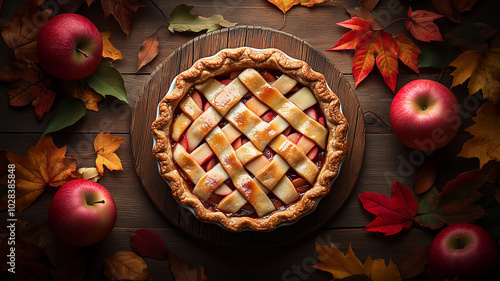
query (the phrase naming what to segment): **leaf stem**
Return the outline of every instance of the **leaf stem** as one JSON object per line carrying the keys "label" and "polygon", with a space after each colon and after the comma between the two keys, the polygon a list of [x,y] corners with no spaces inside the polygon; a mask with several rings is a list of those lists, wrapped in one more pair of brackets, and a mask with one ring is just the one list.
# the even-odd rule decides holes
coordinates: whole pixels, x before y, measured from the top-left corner
{"label": "leaf stem", "polygon": [[382,28],[382,30],[386,29],[386,28],[394,23],[399,22],[397,21],[407,20],[411,19],[407,17],[405,18],[400,18],[392,21]]}
{"label": "leaf stem", "polygon": [[278,31],[282,29],[284,27],[286,19],[286,13],[283,13],[283,18],[282,25],[277,29]]}
{"label": "leaf stem", "polygon": [[164,18],[166,21],[167,19],[167,17],[161,8],[152,0],[149,1],[160,11],[160,12]]}

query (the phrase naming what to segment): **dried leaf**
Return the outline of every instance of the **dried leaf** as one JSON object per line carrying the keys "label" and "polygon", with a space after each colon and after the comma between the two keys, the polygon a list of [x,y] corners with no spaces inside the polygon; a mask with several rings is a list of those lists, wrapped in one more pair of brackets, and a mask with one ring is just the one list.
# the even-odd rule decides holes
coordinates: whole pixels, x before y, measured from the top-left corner
{"label": "dried leaf", "polygon": [[61,130],[74,124],[79,120],[84,117],[87,111],[85,105],[82,100],[68,97],[60,101],[57,105],[52,115],[48,121],[42,134],[43,135]]}
{"label": "dried leaf", "polygon": [[168,257],[169,255],[169,262],[172,273],[176,281],[204,281],[208,279],[204,272],[204,268],[200,265],[193,269],[191,269],[189,262],[181,258],[170,252],[169,251]]}
{"label": "dried leaf", "polygon": [[85,82],[95,91],[103,96],[110,95],[115,97],[127,103],[128,103],[127,91],[125,87],[123,78],[116,68],[113,67],[111,60],[107,59],[102,59],[97,69],[88,77],[84,78],[84,82]]}
{"label": "dried leaf", "polygon": [[394,180],[391,187],[392,191],[392,198],[390,199],[382,194],[371,192],[367,192],[358,195],[365,209],[371,213],[377,216],[377,218],[364,228],[365,230],[382,232],[386,235],[390,235],[398,233],[404,228],[409,229],[411,226],[418,209],[418,205],[409,188]]}
{"label": "dried leaf", "polygon": [[398,57],[403,63],[409,67],[419,75],[419,71],[418,66],[419,62],[418,57],[421,52],[419,48],[408,38],[404,35],[401,34],[396,37],[396,40],[398,44]]}
{"label": "dried leaf", "polygon": [[419,275],[424,271],[426,266],[428,262],[428,254],[430,245],[421,245],[413,249],[411,253],[406,256],[398,265],[398,269],[400,273],[403,280],[409,279],[415,277]]}
{"label": "dried leaf", "polygon": [[[11,153],[6,153],[10,163],[16,165],[16,209],[21,212],[32,204],[43,191],[47,185],[55,187],[61,186],[70,179],[73,171],[75,171],[77,158],[65,156],[66,152],[66,147],[58,148],[54,144],[50,135],[45,135],[40,139],[35,147],[30,147],[27,153],[27,157],[21,156]],[[6,176],[2,181],[6,182]]]}
{"label": "dried leaf", "polygon": [[452,180],[445,185],[441,194],[434,187],[426,193],[423,196],[419,202],[419,207],[418,214],[414,220],[419,224],[432,229],[438,229],[446,224],[449,225],[457,223],[467,222],[471,223],[485,215],[484,209],[479,205],[475,203],[482,195],[478,190],[488,179],[493,165],[488,165],[480,169],[474,170],[460,174],[456,179]]}
{"label": "dried leaf", "polygon": [[269,0],[267,1],[273,4],[277,7],[284,13],[285,13],[294,6],[298,4],[302,5],[303,6],[311,7],[317,4],[323,3],[332,0]]}
{"label": "dried leaf", "polygon": [[423,166],[420,170],[415,179],[413,185],[413,189],[417,195],[423,194],[429,190],[434,184],[436,178],[438,167],[438,163],[434,157],[431,157],[425,162]]}
{"label": "dried leaf", "polygon": [[484,167],[491,160],[498,162],[500,162],[500,129],[498,125],[500,122],[500,111],[497,104],[496,105],[491,102],[487,102],[478,109],[476,117],[471,117],[475,123],[464,130],[475,136],[463,144],[461,152],[457,155],[466,158],[478,158],[480,162],[480,167]]}
{"label": "dried leaf", "polygon": [[495,103],[500,103],[500,82],[498,78],[500,75],[500,37],[493,41],[489,49],[483,52],[479,51],[467,51],[458,56],[450,65],[457,68],[450,74],[454,77],[452,84],[452,88],[463,83],[469,78],[468,86],[469,94],[472,95],[481,90],[484,97]]}
{"label": "dried leaf", "polygon": [[454,14],[452,5],[451,0],[432,0],[432,2],[438,13],[445,16],[451,21],[459,23],[458,22],[454,17]]}
{"label": "dried leaf", "polygon": [[156,232],[152,230],[148,229],[139,229],[131,233],[131,243],[132,247],[139,255],[152,258],[161,259],[168,259],[168,251],[166,247],[165,242],[161,236]]}
{"label": "dried leaf", "polygon": [[109,32],[100,32],[103,44],[103,55],[101,56],[109,58],[113,60],[123,59],[123,57],[120,51],[113,46],[109,39],[111,37],[111,33]]}
{"label": "dried leaf", "polygon": [[114,255],[109,257],[105,257],[104,262],[104,273],[107,278],[113,280],[144,280],[151,279],[151,276],[149,272],[148,267],[144,260],[138,256],[134,253],[129,251],[117,251]]}
{"label": "dried leaf", "polygon": [[352,29],[342,37],[336,45],[327,51],[338,50],[345,50],[354,49],[353,72],[355,79],[355,86],[365,79],[371,71],[376,61],[376,63],[386,83],[394,93],[396,85],[396,80],[398,72],[398,44],[391,34],[381,30],[374,30],[372,23],[362,19],[355,17],[337,24],[344,27]]}
{"label": "dried leaf", "polygon": [[453,4],[453,5],[458,12],[461,13],[467,11],[471,11],[477,2],[479,0],[452,0]]}
{"label": "dried leaf", "polygon": [[362,7],[356,7],[351,9],[347,8],[346,9],[346,10],[352,18],[353,17],[358,17],[362,19],[367,21],[371,21],[374,30],[379,30],[383,28],[373,14],[369,11]]}
{"label": "dried leaf", "polygon": [[380,0],[360,0],[359,3],[360,7],[361,7],[365,9],[370,12],[376,7],[379,1]]}
{"label": "dried leaf", "polygon": [[315,5],[316,4],[325,3],[323,2],[333,1],[331,0],[299,0],[299,1],[302,6],[311,7]]}
{"label": "dried leaf", "polygon": [[88,85],[77,80],[67,80],[63,82],[64,88],[70,97],[81,99],[84,102],[86,109],[98,112],[98,104],[103,98],[103,96],[99,94],[94,90],[88,86]]}
{"label": "dried leaf", "polygon": [[132,24],[136,16],[137,11],[139,7],[146,7],[138,0],[101,0],[102,7],[104,11],[106,19],[111,13],[119,24],[123,32],[128,36],[130,32]]}
{"label": "dried leaf", "polygon": [[45,9],[41,10],[40,5],[46,1],[44,0],[31,0],[25,4],[17,11],[9,25],[2,27],[2,36],[7,45],[14,50],[15,58],[20,61],[37,61],[36,54],[36,43],[38,32],[48,20],[52,11],[51,9]]}
{"label": "dried leaf", "polygon": [[7,92],[10,106],[24,106],[30,104],[34,106],[36,119],[40,121],[45,113],[49,111],[55,99],[55,92],[51,89],[52,79],[46,76],[44,72],[39,69],[34,63],[14,62],[0,70],[0,81],[10,83],[11,90]]}
{"label": "dried leaf", "polygon": [[435,41],[443,41],[439,28],[433,21],[436,19],[440,18],[443,16],[429,11],[423,10],[412,11],[411,6],[408,12],[408,16],[410,19],[406,21],[406,27],[414,37],[418,40],[426,42]]}
{"label": "dried leaf", "polygon": [[485,41],[492,36],[498,32],[498,30],[486,24],[482,23],[465,23],[455,28],[446,34],[445,37],[452,43],[463,51],[473,50],[484,51],[488,46]]}
{"label": "dried leaf", "polygon": [[95,182],[97,182],[101,177],[101,176],[98,171],[97,168],[94,167],[90,168],[85,167],[78,169],[78,171],[81,175],[82,173],[82,178],[85,179]]}
{"label": "dried leaf", "polygon": [[109,133],[104,133],[102,132],[96,136],[94,143],[94,148],[97,155],[96,162],[96,166],[99,173],[102,177],[104,171],[103,164],[111,171],[116,170],[123,170],[121,162],[118,156],[114,153],[125,140],[119,137],[113,136]]}
{"label": "dried leaf", "polygon": [[[321,245],[316,242],[316,248],[320,261],[317,265],[311,266],[313,267],[331,273],[334,279],[341,279],[363,275],[374,281],[399,281],[401,278],[397,266],[390,260],[388,266],[385,265],[385,261],[382,259],[373,260],[370,255],[363,265],[356,256],[353,251],[350,244],[347,252],[345,255],[331,242],[330,247]],[[353,279],[344,279],[346,280],[359,280],[355,278]],[[362,277],[360,280],[365,280]]]}
{"label": "dried leaf", "polygon": [[158,55],[159,51],[159,44],[158,31],[156,31],[156,32],[149,36],[142,44],[138,54],[137,71],[150,62]]}
{"label": "dried leaf", "polygon": [[66,12],[72,13],[76,12],[82,5],[82,4],[86,2],[85,0],[57,0],[57,2],[59,9],[64,13],[68,13]]}
{"label": "dried leaf", "polygon": [[225,27],[231,27],[236,25],[236,23],[233,23],[226,20],[220,15],[215,15],[209,18],[191,14],[190,11],[196,6],[190,5],[180,4],[174,8],[170,15],[170,20],[168,28],[172,33],[176,31],[181,32],[187,31],[198,32],[205,30],[208,32]]}

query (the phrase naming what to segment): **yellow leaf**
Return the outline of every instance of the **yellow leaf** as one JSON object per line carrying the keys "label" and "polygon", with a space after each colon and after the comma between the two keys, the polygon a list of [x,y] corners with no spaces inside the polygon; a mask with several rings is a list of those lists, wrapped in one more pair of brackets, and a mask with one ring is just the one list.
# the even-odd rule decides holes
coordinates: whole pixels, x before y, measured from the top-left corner
{"label": "yellow leaf", "polygon": [[110,58],[113,60],[123,59],[123,57],[120,51],[113,46],[109,39],[111,37],[111,33],[109,32],[101,32],[101,34],[103,45],[103,52],[102,56],[105,57]]}
{"label": "yellow leaf", "polygon": [[329,247],[316,243],[316,251],[318,252],[320,263],[312,267],[325,271],[330,272],[335,279],[342,279],[349,276],[363,274],[365,270],[364,269],[362,264],[357,258],[353,252],[350,244],[346,256],[332,243]]}
{"label": "yellow leaf", "polygon": [[[66,147],[58,148],[54,144],[50,135],[45,135],[40,139],[35,147],[30,147],[27,153],[27,157],[21,156],[11,153],[7,153],[6,156],[11,164],[15,164],[16,205],[16,209],[20,212],[31,205],[42,192],[47,185],[57,187],[61,186],[65,183],[73,178],[73,172],[75,171],[77,158],[65,156],[66,152]],[[2,182],[7,184],[7,174]],[[1,200],[2,204],[6,201],[6,196]]]}
{"label": "yellow leaf", "polygon": [[400,281],[401,279],[397,266],[390,260],[388,266],[385,265],[385,261],[382,259],[373,260],[370,255],[363,265],[354,253],[350,244],[346,254],[341,253],[336,246],[332,244],[328,247],[316,243],[316,248],[320,261],[318,264],[312,267],[331,273],[334,279],[341,279],[355,275],[365,275],[374,281]]}
{"label": "yellow leaf", "polygon": [[66,91],[71,97],[77,98],[82,100],[88,110],[98,111],[98,102],[102,100],[103,96],[99,94],[94,90],[87,85],[77,80],[67,80],[62,82]]}
{"label": "yellow leaf", "polygon": [[471,118],[476,123],[465,129],[465,130],[474,136],[474,137],[463,144],[461,152],[457,155],[466,158],[472,158],[477,157],[480,162],[480,167],[482,167],[491,160],[499,162],[500,160],[500,118],[498,106],[491,102],[487,102],[478,109],[476,117]]}
{"label": "yellow leaf", "polygon": [[323,3],[332,0],[268,0],[268,1],[276,6],[284,13],[285,13],[295,5],[299,4],[303,6],[311,7],[316,4]]}
{"label": "yellow leaf", "polygon": [[123,170],[121,162],[118,156],[114,153],[119,147],[125,140],[119,137],[113,136],[109,133],[105,133],[101,132],[100,134],[96,136],[94,143],[94,148],[97,155],[96,162],[96,166],[99,173],[102,177],[104,171],[103,164],[110,170]]}
{"label": "yellow leaf", "polygon": [[499,44],[500,40],[497,38],[491,45],[487,51],[466,51],[456,58],[450,65],[457,68],[450,74],[454,77],[452,84],[452,88],[463,83],[469,78],[468,86],[469,94],[472,95],[481,90],[482,90],[483,96],[495,103],[500,103],[500,49]]}
{"label": "yellow leaf", "polygon": [[147,264],[144,261],[144,260],[134,253],[129,251],[118,251],[112,256],[104,258],[104,274],[108,279],[115,280],[144,280],[151,279]]}

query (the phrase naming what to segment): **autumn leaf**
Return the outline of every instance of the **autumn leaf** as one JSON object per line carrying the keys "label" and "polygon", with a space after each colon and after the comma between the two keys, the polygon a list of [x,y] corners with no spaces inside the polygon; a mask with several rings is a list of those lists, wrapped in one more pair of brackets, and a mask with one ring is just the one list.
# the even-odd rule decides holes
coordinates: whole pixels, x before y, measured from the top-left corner
{"label": "autumn leaf", "polygon": [[106,18],[111,14],[112,14],[119,24],[123,32],[128,36],[130,32],[132,24],[136,16],[137,10],[141,7],[146,7],[138,0],[101,0],[102,7]]}
{"label": "autumn leaf", "polygon": [[406,21],[406,27],[409,32],[418,40],[426,42],[435,41],[443,41],[439,28],[433,21],[436,19],[440,18],[443,16],[429,11],[423,10],[412,11],[410,6],[408,13],[409,20]]}
{"label": "autumn leaf", "polygon": [[104,274],[108,279],[113,280],[144,280],[151,279],[151,276],[149,272],[148,267],[144,260],[138,256],[134,253],[129,251],[117,251],[113,256],[105,257],[104,260]]}
{"label": "autumn leaf", "polygon": [[467,222],[471,223],[485,215],[484,209],[479,205],[475,203],[482,195],[478,190],[489,178],[491,169],[494,168],[494,164],[482,168],[463,173],[457,176],[456,179],[449,181],[444,187],[441,193],[434,187],[426,193],[423,196],[419,201],[419,207],[418,214],[415,218],[415,222],[423,226],[433,229],[438,229],[446,224],[449,225],[457,223]]}
{"label": "autumn leaf", "polygon": [[80,173],[81,174],[83,179],[86,179],[91,181],[96,182],[101,178],[101,176],[98,171],[97,168],[93,167],[83,167],[78,169],[78,173]]}
{"label": "autumn leaf", "polygon": [[58,7],[61,11],[62,12],[66,13],[68,12],[73,13],[77,11],[82,5],[82,4],[86,2],[85,0],[56,0],[58,5]]}
{"label": "autumn leaf", "polygon": [[169,263],[171,271],[176,281],[205,281],[208,277],[205,275],[203,266],[198,266],[192,270],[188,261],[181,258],[170,252],[169,251],[168,257],[169,255]]}
{"label": "autumn leaf", "polygon": [[451,74],[454,77],[451,88],[463,83],[469,79],[468,86],[469,94],[472,95],[481,90],[484,97],[490,100],[496,104],[500,102],[500,83],[499,79],[500,75],[500,37],[497,37],[491,44],[489,49],[483,52],[470,50],[459,55],[450,65],[456,68]]}
{"label": "autumn leaf", "polygon": [[462,149],[458,156],[466,158],[478,158],[480,162],[480,167],[484,167],[491,160],[498,162],[500,162],[500,127],[498,126],[500,123],[500,111],[497,104],[496,105],[491,102],[485,102],[477,111],[477,115],[472,118],[475,123],[464,130],[475,136],[463,144]]}
{"label": "autumn leaf", "polygon": [[111,37],[111,33],[109,32],[100,32],[103,44],[103,52],[102,56],[105,57],[109,58],[113,60],[123,59],[123,57],[120,51],[113,46],[109,39]]}
{"label": "autumn leaf", "polygon": [[161,236],[156,232],[152,230],[142,228],[144,229],[139,229],[131,233],[131,243],[132,247],[139,255],[152,258],[159,259],[168,259],[168,251],[166,247],[165,242]]}
{"label": "autumn leaf", "polygon": [[401,34],[396,37],[396,40],[398,44],[398,57],[403,63],[409,67],[419,75],[419,71],[418,66],[419,61],[418,57],[421,52],[419,48],[407,37]]}
{"label": "autumn leaf", "polygon": [[466,23],[460,25],[444,35],[453,45],[457,46],[460,50],[465,51],[472,50],[483,51],[487,49],[488,45],[486,41],[488,39],[498,32],[498,30],[484,23]]}
{"label": "autumn leaf", "polygon": [[137,71],[150,62],[158,55],[159,51],[159,46],[158,29],[157,31],[148,37],[142,44],[138,54]]}
{"label": "autumn leaf", "polygon": [[371,21],[374,30],[379,30],[383,28],[373,14],[369,11],[362,7],[347,8],[346,6],[346,10],[348,14],[352,17],[356,17],[360,18],[369,22]]}
{"label": "autumn leaf", "polygon": [[267,1],[273,4],[277,7],[284,13],[285,13],[294,6],[298,4],[303,5],[301,6],[311,7],[316,4],[323,3],[332,0],[269,0]]}
{"label": "autumn leaf", "polygon": [[[21,156],[8,152],[6,156],[11,164],[15,164],[16,170],[16,209],[21,212],[32,204],[43,191],[46,186],[60,187],[70,179],[74,170],[75,172],[77,158],[65,156],[66,152],[66,147],[58,148],[54,145],[51,135],[45,135],[40,139],[35,147],[30,147],[27,153],[27,157]],[[2,181],[5,183],[7,179],[5,176]],[[7,198],[4,196],[3,201]]]}
{"label": "autumn leaf", "polygon": [[9,25],[2,27],[2,36],[7,45],[14,50],[15,58],[20,61],[37,61],[36,54],[36,43],[38,32],[48,20],[52,11],[51,9],[45,9],[41,10],[40,5],[46,1],[44,0],[31,0],[25,4],[17,11]]}
{"label": "autumn leaf", "polygon": [[452,0],[454,8],[460,13],[473,10],[474,7],[478,0]]}
{"label": "autumn leaf", "polygon": [[352,276],[363,275],[368,277],[374,281],[397,281],[401,279],[397,266],[390,260],[388,265],[386,267],[384,259],[379,259],[373,260],[370,255],[363,265],[354,253],[350,243],[346,254],[344,255],[332,242],[329,247],[316,243],[316,249],[320,262],[316,265],[311,266],[314,268],[331,273],[334,279],[344,279]]}
{"label": "autumn leaf", "polygon": [[236,25],[236,23],[233,23],[226,20],[220,15],[215,15],[209,18],[191,14],[190,11],[196,6],[190,5],[180,4],[174,8],[170,15],[170,20],[168,28],[170,32],[181,32],[186,31],[199,32],[205,30],[208,32],[225,27],[231,27]]}
{"label": "autumn leaf", "polygon": [[426,245],[421,245],[412,250],[410,254],[409,254],[398,263],[398,269],[401,275],[402,280],[413,278],[421,274],[425,269],[428,262],[428,256],[430,245],[428,244]]}
{"label": "autumn leaf", "polygon": [[86,109],[98,112],[98,104],[103,98],[103,96],[99,94],[85,83],[78,80],[67,80],[62,82],[65,89],[69,96],[80,99],[84,102]]}
{"label": "autumn leaf", "polygon": [[49,111],[55,99],[55,92],[51,89],[52,79],[46,76],[44,72],[32,63],[29,64],[25,62],[13,62],[0,70],[0,81],[9,83],[11,89],[7,92],[9,105],[14,106],[24,106],[30,104],[34,106],[36,119],[40,121],[45,113]]}
{"label": "autumn leaf", "polygon": [[434,157],[432,157],[427,159],[417,175],[414,181],[413,188],[416,194],[419,195],[424,193],[428,191],[434,184],[436,178],[438,167],[438,163]]}
{"label": "autumn leaf", "polygon": [[376,231],[384,233],[388,235],[396,234],[404,228],[409,229],[411,226],[418,209],[418,205],[409,188],[394,180],[391,187],[392,191],[392,198],[390,199],[382,194],[371,192],[367,192],[358,195],[365,209],[371,213],[378,217],[364,228],[369,231]]}
{"label": "autumn leaf", "polygon": [[361,0],[359,1],[360,7],[361,7],[365,9],[370,12],[376,7],[379,1],[380,0]]}
{"label": "autumn leaf", "polygon": [[113,136],[109,133],[104,133],[102,132],[96,136],[94,143],[94,148],[97,155],[96,161],[96,166],[99,173],[102,177],[104,170],[104,164],[110,171],[117,170],[123,170],[121,162],[118,156],[114,153],[125,140],[119,137]]}
{"label": "autumn leaf", "polygon": [[394,93],[398,71],[398,44],[391,34],[381,30],[374,30],[371,22],[359,18],[355,17],[337,24],[344,27],[353,29],[345,34],[333,48],[326,51],[355,49],[353,64],[353,74],[355,78],[355,88],[366,78],[373,68],[375,62],[386,83]]}

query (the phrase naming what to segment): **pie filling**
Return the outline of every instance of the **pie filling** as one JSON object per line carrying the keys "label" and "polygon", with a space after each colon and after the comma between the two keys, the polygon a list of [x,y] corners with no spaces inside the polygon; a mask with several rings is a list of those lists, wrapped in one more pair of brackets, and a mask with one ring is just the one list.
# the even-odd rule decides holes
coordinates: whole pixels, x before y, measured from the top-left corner
{"label": "pie filling", "polygon": [[247,68],[242,71],[231,72],[225,76],[211,78],[191,88],[175,109],[171,130],[171,139],[173,160],[192,194],[199,198],[205,208],[211,211],[222,212],[229,217],[240,217],[263,218],[296,202],[313,186],[325,160],[328,131],[325,125],[325,117],[312,91],[287,75],[275,70]]}

